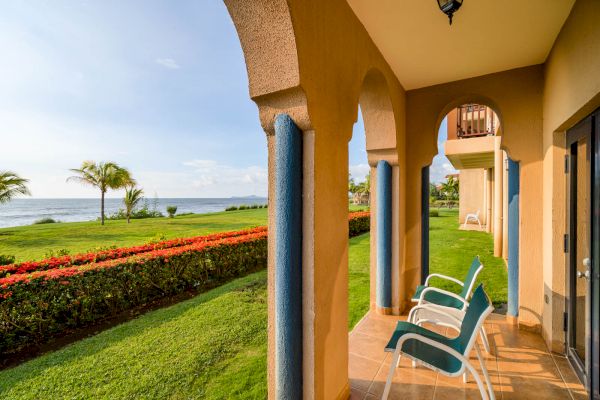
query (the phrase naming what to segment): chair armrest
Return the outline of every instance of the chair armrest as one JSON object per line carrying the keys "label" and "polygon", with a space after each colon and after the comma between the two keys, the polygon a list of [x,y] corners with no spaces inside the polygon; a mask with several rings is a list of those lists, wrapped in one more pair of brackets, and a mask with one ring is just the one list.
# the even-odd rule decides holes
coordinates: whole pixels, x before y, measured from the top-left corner
{"label": "chair armrest", "polygon": [[462,310],[463,310],[467,307],[469,303],[463,298],[455,293],[434,287],[427,287],[421,292],[419,300],[418,305],[421,305],[428,302],[425,299],[426,294],[430,292],[437,292],[454,298],[460,301],[463,305]]}
{"label": "chair armrest", "polygon": [[451,281],[460,285],[460,286],[464,286],[464,283],[459,280],[455,278],[440,274],[436,273],[433,273],[428,276],[425,282],[425,285],[423,286],[429,286],[429,282],[430,278],[435,277]]}
{"label": "chair armrest", "polygon": [[[409,313],[407,320],[408,321],[413,323],[417,323],[413,319],[414,314],[421,310],[425,310],[434,314],[437,314],[450,321],[451,321],[454,328],[460,329],[462,321],[447,312],[443,306],[438,306],[432,303],[427,303],[413,307]],[[429,320],[426,322],[434,322]]]}

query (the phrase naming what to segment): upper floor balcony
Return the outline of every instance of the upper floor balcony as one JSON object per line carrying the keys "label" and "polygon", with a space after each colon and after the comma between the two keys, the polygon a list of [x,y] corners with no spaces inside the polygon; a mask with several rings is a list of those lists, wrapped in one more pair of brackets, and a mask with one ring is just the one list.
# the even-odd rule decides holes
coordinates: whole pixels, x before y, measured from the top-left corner
{"label": "upper floor balcony", "polygon": [[465,104],[449,112],[447,119],[447,140],[444,145],[444,153],[455,169],[484,168],[491,168],[494,164],[495,138],[500,132],[500,124],[498,116],[491,108],[478,104]]}

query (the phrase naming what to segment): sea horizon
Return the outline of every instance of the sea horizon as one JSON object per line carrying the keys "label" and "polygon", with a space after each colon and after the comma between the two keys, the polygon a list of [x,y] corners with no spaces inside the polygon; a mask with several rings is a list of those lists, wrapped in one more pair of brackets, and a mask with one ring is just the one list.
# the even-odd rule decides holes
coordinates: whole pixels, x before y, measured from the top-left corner
{"label": "sea horizon", "polygon": [[[36,221],[45,218],[51,218],[59,222],[80,222],[97,220],[100,216],[100,197],[94,198],[17,198],[6,204],[0,205],[0,228],[5,228],[30,225]],[[150,209],[155,209],[166,215],[166,206],[177,206],[177,214],[186,213],[206,213],[223,211],[230,206],[246,204],[250,205],[257,204],[266,204],[268,198],[256,196],[244,196],[240,197],[206,198],[198,197],[194,198],[182,197],[145,197],[142,204],[147,203]],[[108,216],[115,213],[123,207],[123,198],[105,198],[105,214]]]}

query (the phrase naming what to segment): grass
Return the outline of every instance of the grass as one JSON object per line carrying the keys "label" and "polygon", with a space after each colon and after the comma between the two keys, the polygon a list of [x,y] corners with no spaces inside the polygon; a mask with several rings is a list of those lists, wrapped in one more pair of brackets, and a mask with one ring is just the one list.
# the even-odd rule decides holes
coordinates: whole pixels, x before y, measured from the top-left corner
{"label": "grass", "polygon": [[[457,278],[461,280],[466,276],[469,267],[474,256],[479,255],[484,268],[479,277],[478,282],[482,282],[488,294],[495,305],[507,302],[507,283],[508,279],[504,260],[493,256],[493,238],[491,234],[483,232],[458,230],[458,210],[439,209],[439,217],[430,217],[430,273],[439,273]],[[456,284],[435,278],[431,281],[435,286],[458,293],[461,288]]]}
{"label": "grass", "polygon": [[349,329],[353,328],[366,313],[369,309],[370,303],[370,272],[369,268],[370,260],[370,236],[368,233],[349,239],[349,306],[348,317]]}
{"label": "grass", "polygon": [[[134,399],[266,399],[267,310],[266,303],[266,272],[262,271],[233,281],[216,289],[170,307],[150,312],[138,318],[11,369],[0,372],[0,399],[22,400],[29,399]],[[350,239],[350,328],[354,325],[369,308],[369,234]]]}
{"label": "grass", "polygon": [[0,229],[0,254],[9,254],[15,256],[17,262],[40,259],[48,252],[66,249],[72,254],[94,250],[99,247],[116,245],[121,246],[129,246],[142,244],[158,236],[164,235],[166,239],[195,236],[221,231],[236,230],[249,227],[267,224],[267,209],[253,209],[251,210],[235,211],[181,216],[133,220],[129,225],[123,220],[106,221],[106,225],[102,226],[98,221],[88,222],[46,224],[6,228]]}
{"label": "grass", "polygon": [[191,299],[167,308],[158,310],[52,353],[0,373],[0,399],[120,399],[133,398],[156,399],[183,399],[266,398],[266,332],[267,326],[266,289],[266,272],[262,271],[237,280]]}

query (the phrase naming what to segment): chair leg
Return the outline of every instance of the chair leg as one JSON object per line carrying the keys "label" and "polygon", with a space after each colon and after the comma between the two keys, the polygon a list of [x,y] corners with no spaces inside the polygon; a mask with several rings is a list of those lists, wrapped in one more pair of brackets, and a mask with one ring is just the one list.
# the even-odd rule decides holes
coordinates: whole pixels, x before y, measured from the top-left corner
{"label": "chair leg", "polygon": [[486,353],[490,354],[490,347],[486,332],[484,326],[482,325],[481,329],[480,334],[483,344]]}
{"label": "chair leg", "polygon": [[466,383],[464,384],[468,383],[468,373],[465,369],[465,372],[463,374],[463,383]]}
{"label": "chair leg", "polygon": [[384,391],[381,399],[383,400],[387,400],[388,398],[391,387],[392,381],[394,376],[394,372],[396,367],[399,363],[400,362],[401,354],[399,350],[395,350],[390,367]]}
{"label": "chair leg", "polygon": [[471,374],[474,378],[476,382],[483,400],[488,400],[488,396],[488,395],[478,374],[470,362],[465,360],[465,364]]}
{"label": "chair leg", "polygon": [[489,395],[489,399],[491,400],[495,400],[495,396],[489,375],[480,351],[479,347],[476,343],[475,345],[476,353],[480,363],[488,389]]}

